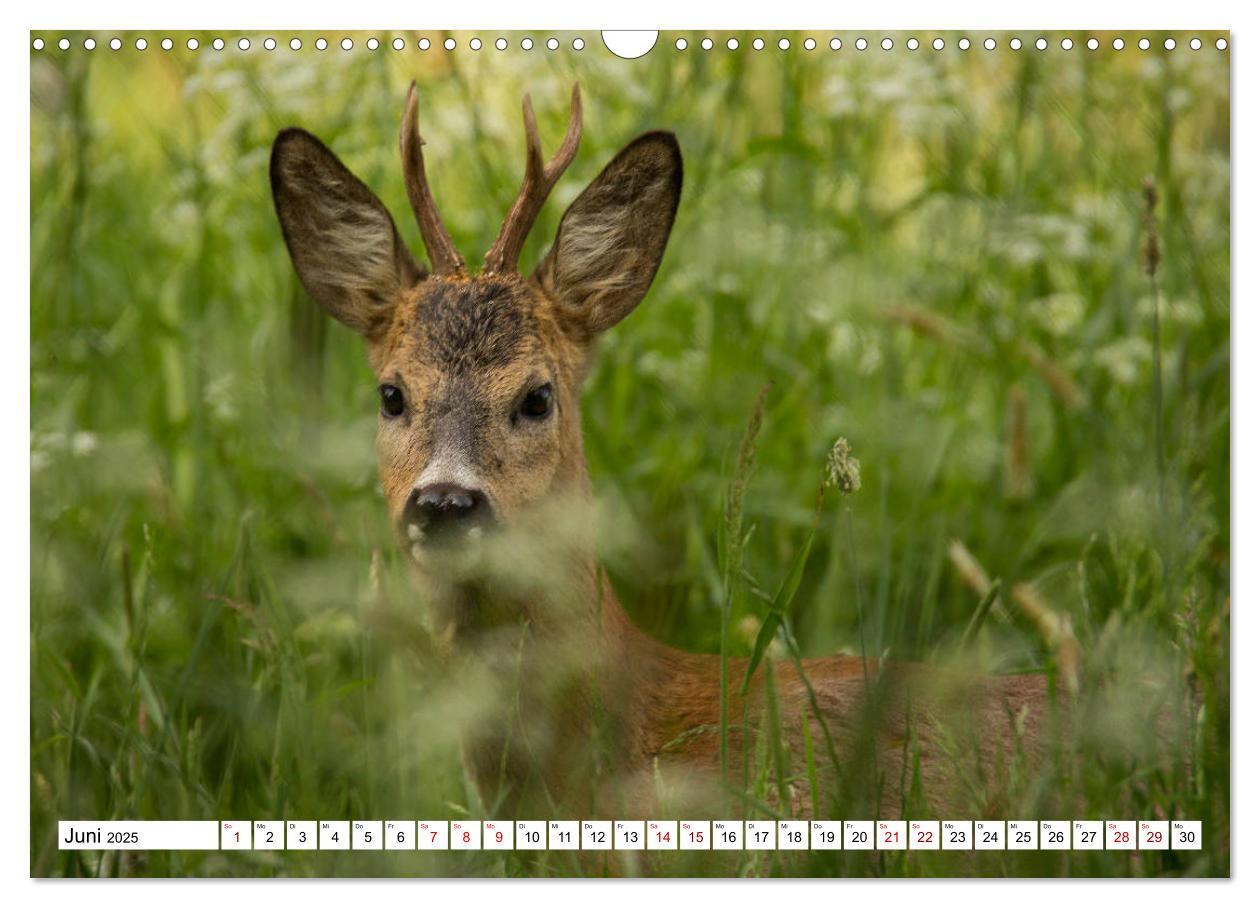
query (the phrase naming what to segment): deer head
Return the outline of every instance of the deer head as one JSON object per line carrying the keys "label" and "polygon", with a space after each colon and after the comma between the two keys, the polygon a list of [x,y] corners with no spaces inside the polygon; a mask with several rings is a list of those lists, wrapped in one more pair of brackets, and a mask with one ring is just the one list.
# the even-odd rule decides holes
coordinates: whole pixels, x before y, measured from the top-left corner
{"label": "deer head", "polygon": [[648,132],[625,147],[566,210],[550,251],[528,278],[517,270],[522,246],[550,191],[577,154],[581,130],[581,101],[575,85],[568,130],[555,156],[545,164],[529,96],[524,97],[526,167],[523,183],[479,274],[470,273],[441,220],[426,179],[413,82],[403,112],[401,147],[406,187],[432,267],[426,271],[409,253],[383,203],[314,136],[296,127],[281,131],[273,144],[270,171],[274,201],[290,256],[306,291],[327,312],[363,337],[381,397],[377,439],[380,477],[397,539],[421,573],[440,576],[457,549],[515,523],[537,506],[571,495],[589,495],[580,424],[580,389],[597,337],[631,312],[645,295],[661,260],[680,197],[683,162],[673,134]]}

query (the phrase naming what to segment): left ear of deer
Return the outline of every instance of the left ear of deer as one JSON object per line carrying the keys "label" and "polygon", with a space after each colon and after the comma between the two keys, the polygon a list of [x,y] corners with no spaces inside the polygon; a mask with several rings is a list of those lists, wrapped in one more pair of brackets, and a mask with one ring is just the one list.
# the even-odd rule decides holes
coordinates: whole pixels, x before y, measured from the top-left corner
{"label": "left ear of deer", "polygon": [[661,261],[678,206],[682,183],[682,157],[677,141],[671,132],[650,132],[638,138],[621,151],[569,207],[561,221],[554,244],[538,268],[535,276],[546,293],[572,312],[589,335],[604,331],[628,315],[646,294]]}
{"label": "left ear of deer", "polygon": [[299,277],[312,298],[334,317],[368,339],[377,336],[389,323],[398,294],[423,279],[424,273],[407,249],[384,205],[321,141],[303,130],[292,128],[281,131],[274,142],[270,168],[273,197],[287,247]]}

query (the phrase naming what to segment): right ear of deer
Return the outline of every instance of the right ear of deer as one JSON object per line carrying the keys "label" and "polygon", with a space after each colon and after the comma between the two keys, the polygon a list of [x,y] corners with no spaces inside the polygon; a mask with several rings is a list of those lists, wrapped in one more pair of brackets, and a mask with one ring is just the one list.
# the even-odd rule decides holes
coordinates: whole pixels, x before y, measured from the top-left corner
{"label": "right ear of deer", "polygon": [[681,151],[673,133],[651,132],[637,138],[620,152],[570,206],[562,218],[553,246],[534,275],[546,293],[574,316],[585,334],[590,335],[606,330],[630,313],[644,297],[660,265],[681,196],[683,170]]}

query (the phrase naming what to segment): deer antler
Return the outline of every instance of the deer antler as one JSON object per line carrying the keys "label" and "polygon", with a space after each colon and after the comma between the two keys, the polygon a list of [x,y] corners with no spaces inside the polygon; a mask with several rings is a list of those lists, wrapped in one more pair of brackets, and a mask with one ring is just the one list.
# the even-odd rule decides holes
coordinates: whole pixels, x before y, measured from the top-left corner
{"label": "deer antler", "polygon": [[536,121],[530,97],[527,93],[523,101],[523,114],[527,145],[526,170],[519,193],[509,212],[493,245],[485,257],[485,273],[515,272],[526,238],[547,197],[557,181],[576,156],[581,137],[582,113],[579,86],[575,84],[572,91],[570,120],[566,134],[555,156],[544,166]]}
{"label": "deer antler", "polygon": [[422,152],[424,141],[417,130],[418,104],[416,84],[413,80],[408,91],[400,135],[400,141],[406,190],[435,274],[465,274],[465,264],[442,222],[426,178]]}

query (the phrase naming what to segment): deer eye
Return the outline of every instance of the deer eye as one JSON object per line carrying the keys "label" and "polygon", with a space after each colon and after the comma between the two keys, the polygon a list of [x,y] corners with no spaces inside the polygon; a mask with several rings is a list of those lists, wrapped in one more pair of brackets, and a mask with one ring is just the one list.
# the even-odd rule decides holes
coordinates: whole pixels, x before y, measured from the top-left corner
{"label": "deer eye", "polygon": [[403,393],[398,387],[388,384],[384,384],[379,387],[379,392],[381,400],[381,413],[387,417],[396,417],[402,414],[405,404]]}
{"label": "deer eye", "polygon": [[553,394],[552,387],[549,383],[541,386],[527,393],[520,403],[517,412],[519,416],[532,420],[541,420],[545,418],[551,413],[553,406]]}

